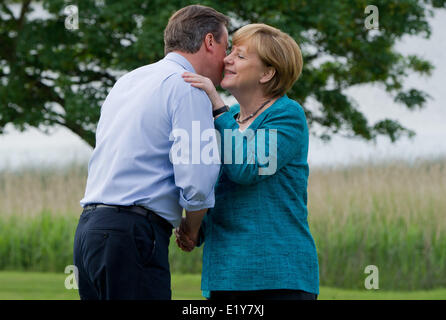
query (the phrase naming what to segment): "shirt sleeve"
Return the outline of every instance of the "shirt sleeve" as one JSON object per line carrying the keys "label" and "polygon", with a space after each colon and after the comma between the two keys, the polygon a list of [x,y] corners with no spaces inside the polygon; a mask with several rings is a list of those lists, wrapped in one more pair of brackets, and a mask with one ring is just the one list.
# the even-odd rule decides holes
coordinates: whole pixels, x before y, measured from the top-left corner
{"label": "shirt sleeve", "polygon": [[175,183],[179,190],[179,205],[188,211],[196,211],[213,207],[215,203],[214,187],[217,180],[220,168],[220,161],[215,129],[212,114],[212,105],[207,95],[203,90],[192,87],[188,84],[185,84],[186,88],[185,93],[180,96],[174,103],[175,105],[172,114],[172,131],[169,139],[174,141],[170,153],[170,159],[173,165]]}
{"label": "shirt sleeve", "polygon": [[247,185],[257,183],[271,176],[297,156],[303,164],[307,164],[308,144],[308,130],[305,115],[301,107],[293,104],[288,104],[274,109],[256,130],[247,129],[241,132],[231,112],[227,112],[215,120],[215,127],[221,135],[221,157],[223,165],[223,171],[229,179],[236,183]]}

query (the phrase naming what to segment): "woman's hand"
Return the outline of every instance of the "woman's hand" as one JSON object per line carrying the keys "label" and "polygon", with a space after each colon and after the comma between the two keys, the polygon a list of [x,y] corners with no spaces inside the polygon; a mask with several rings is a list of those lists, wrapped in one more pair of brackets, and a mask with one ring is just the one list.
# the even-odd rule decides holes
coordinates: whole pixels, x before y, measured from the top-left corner
{"label": "woman's hand", "polygon": [[213,109],[217,109],[221,107],[225,104],[221,98],[212,82],[209,78],[190,72],[186,72],[182,74],[183,79],[194,87],[202,89],[206,92],[210,99],[213,105]]}

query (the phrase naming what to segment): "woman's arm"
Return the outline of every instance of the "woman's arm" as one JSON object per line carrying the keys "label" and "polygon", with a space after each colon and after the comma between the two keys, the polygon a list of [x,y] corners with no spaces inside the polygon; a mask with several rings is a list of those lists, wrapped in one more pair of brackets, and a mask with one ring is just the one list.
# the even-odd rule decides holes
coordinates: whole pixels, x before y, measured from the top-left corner
{"label": "woman's arm", "polygon": [[[221,136],[221,158],[223,162],[223,170],[231,181],[240,184],[251,184],[256,183],[272,175],[279,170],[295,157],[301,157],[303,162],[307,163],[308,143],[308,129],[304,112],[301,106],[290,98],[286,104],[275,109],[255,132],[250,132],[249,128],[242,132],[238,130],[239,126],[229,111],[216,117],[214,123]],[[190,72],[185,72],[183,76],[184,80],[193,86],[205,90],[212,102],[214,110],[224,106],[223,102],[210,79]],[[226,138],[227,134],[231,139],[231,146],[226,146]],[[265,163],[267,157],[269,162]],[[260,145],[256,142],[260,141]]]}
{"label": "woman's arm", "polygon": [[291,161],[297,158],[301,160],[302,164],[307,164],[308,142],[308,130],[304,112],[298,104],[292,103],[274,108],[257,130],[246,129],[242,133],[238,129],[238,125],[231,114],[227,113],[215,121],[215,128],[220,132],[221,138],[222,165],[223,171],[232,182],[248,185],[256,183],[269,177],[274,174]]}

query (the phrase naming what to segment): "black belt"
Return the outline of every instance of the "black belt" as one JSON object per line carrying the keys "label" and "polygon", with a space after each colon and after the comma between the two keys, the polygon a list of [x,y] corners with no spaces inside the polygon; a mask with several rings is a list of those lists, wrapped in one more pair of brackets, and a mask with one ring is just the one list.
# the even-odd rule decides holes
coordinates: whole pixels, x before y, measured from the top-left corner
{"label": "black belt", "polygon": [[85,205],[84,209],[87,210],[99,208],[103,207],[106,208],[112,208],[120,210],[130,211],[130,212],[138,214],[153,220],[159,223],[165,228],[170,231],[173,227],[172,226],[168,221],[161,217],[151,210],[140,206],[134,206],[136,205],[130,206],[111,205],[99,204],[91,204],[86,206]]}

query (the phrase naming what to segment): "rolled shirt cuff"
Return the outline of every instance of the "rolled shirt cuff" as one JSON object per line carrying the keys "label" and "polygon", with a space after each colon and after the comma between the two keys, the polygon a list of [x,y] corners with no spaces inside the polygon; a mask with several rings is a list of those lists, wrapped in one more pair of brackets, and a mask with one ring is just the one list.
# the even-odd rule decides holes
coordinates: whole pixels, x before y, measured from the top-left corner
{"label": "rolled shirt cuff", "polygon": [[181,191],[180,194],[179,203],[181,207],[185,209],[187,211],[197,211],[208,208],[213,208],[215,204],[215,197],[214,190],[212,190],[209,194],[205,200],[196,200],[192,199],[190,200],[186,200]]}

